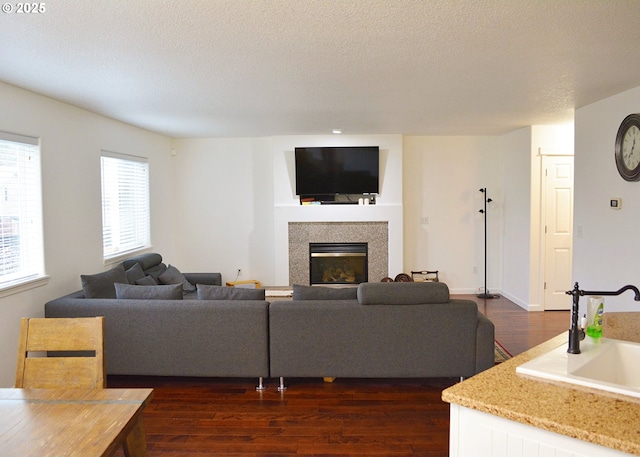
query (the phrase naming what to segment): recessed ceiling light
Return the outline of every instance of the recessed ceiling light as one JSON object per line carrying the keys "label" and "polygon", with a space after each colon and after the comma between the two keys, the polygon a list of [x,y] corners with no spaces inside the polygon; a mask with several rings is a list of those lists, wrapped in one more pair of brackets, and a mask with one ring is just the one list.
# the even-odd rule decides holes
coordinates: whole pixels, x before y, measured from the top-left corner
{"label": "recessed ceiling light", "polygon": [[341,134],[343,130],[335,128],[333,130],[332,128],[332,133],[335,134]]}

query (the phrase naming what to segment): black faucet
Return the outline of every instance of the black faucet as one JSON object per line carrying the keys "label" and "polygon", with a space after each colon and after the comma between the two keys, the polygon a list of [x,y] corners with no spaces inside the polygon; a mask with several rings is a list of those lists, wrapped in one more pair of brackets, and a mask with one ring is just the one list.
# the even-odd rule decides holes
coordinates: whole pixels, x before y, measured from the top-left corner
{"label": "black faucet", "polygon": [[583,295],[618,296],[627,290],[633,290],[635,294],[634,299],[636,301],[640,301],[640,292],[638,288],[632,285],[626,285],[616,291],[586,291],[579,289],[578,281],[576,282],[573,289],[565,292],[573,297],[571,317],[571,325],[569,330],[568,353],[575,354],[580,354],[580,340],[584,337],[584,333],[578,324],[579,312],[578,310],[579,306],[579,297]]}

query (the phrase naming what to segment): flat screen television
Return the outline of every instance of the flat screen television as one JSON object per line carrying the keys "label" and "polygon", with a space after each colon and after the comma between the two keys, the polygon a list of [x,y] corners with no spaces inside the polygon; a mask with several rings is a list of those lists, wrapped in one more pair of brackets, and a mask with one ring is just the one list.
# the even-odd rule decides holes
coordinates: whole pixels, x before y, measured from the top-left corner
{"label": "flat screen television", "polygon": [[356,147],[303,147],[295,148],[295,161],[296,195],[322,195],[379,193],[379,146]]}

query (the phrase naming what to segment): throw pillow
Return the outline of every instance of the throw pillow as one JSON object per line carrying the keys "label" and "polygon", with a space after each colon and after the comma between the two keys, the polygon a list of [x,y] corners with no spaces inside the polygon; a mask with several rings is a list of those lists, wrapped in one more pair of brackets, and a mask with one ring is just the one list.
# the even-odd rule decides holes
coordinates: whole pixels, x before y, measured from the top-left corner
{"label": "throw pillow", "polygon": [[362,283],[358,286],[358,290],[357,294],[359,303],[363,305],[409,305],[422,304],[447,303],[450,299],[448,286],[442,282],[385,282],[383,283]]}
{"label": "throw pillow", "polygon": [[146,286],[125,284],[115,284],[116,298],[121,299],[139,299],[152,300],[156,299],[177,300],[182,300],[183,296],[182,288],[182,284]]}
{"label": "throw pillow", "polygon": [[318,286],[309,286],[297,285],[293,284],[293,300],[338,300],[357,299],[357,287],[342,287],[338,288]]}
{"label": "throw pillow", "polygon": [[119,283],[128,284],[128,280],[124,268],[121,264],[116,267],[108,271],[91,275],[81,275],[81,279],[82,287],[84,292],[85,298],[116,298],[116,294],[114,284]]}
{"label": "throw pillow", "polygon": [[137,285],[145,285],[149,286],[154,285],[158,285],[158,284],[155,279],[151,276],[147,275],[142,278],[138,279],[135,283]]}
{"label": "throw pillow", "polygon": [[157,265],[148,269],[144,270],[146,275],[150,276],[157,282],[155,283],[159,283],[159,277],[167,268],[167,266],[163,263],[161,263]]}
{"label": "throw pillow", "polygon": [[176,267],[169,265],[164,272],[161,273],[158,277],[160,283],[165,285],[172,284],[182,284],[183,288],[185,292],[193,291],[197,288],[188,281],[180,271]]}
{"label": "throw pillow", "polygon": [[140,279],[145,277],[145,273],[139,263],[136,263],[130,268],[125,271],[129,284],[135,284]]}
{"label": "throw pillow", "polygon": [[265,300],[265,289],[250,289],[211,285],[197,284],[197,296],[199,300]]}

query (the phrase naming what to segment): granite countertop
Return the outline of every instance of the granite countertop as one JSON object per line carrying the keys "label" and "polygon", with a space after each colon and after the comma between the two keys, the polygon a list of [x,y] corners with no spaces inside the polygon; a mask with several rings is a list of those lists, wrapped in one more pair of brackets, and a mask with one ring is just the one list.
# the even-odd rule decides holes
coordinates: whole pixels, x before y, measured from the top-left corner
{"label": "granite countertop", "polygon": [[535,380],[516,374],[516,367],[561,345],[567,345],[568,334],[564,333],[509,360],[443,391],[442,399],[448,402],[539,428],[624,452],[640,456],[640,399],[566,384]]}

